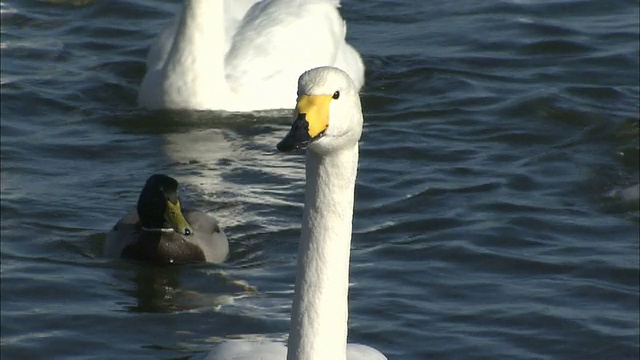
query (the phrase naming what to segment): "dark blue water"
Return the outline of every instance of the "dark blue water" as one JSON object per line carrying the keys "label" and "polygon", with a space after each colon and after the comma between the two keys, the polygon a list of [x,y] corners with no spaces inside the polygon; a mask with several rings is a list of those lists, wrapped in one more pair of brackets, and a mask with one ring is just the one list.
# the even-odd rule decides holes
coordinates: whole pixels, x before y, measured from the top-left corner
{"label": "dark blue water", "polygon": [[[639,5],[637,1],[566,0],[544,1],[499,1],[345,0],[341,11],[349,24],[349,40],[363,55],[368,71],[362,94],[365,122],[357,187],[350,292],[350,341],[372,345],[392,359],[637,359],[639,355],[639,211],[637,189],[639,181]],[[190,358],[211,348],[212,344],[229,337],[286,338],[303,196],[303,157],[277,154],[274,148],[291,123],[287,116],[227,115],[211,112],[147,112],[136,108],[137,90],[145,70],[144,61],[149,44],[179,7],[179,1],[17,1],[2,1],[1,50],[1,359]],[[145,178],[156,171],[171,174],[182,183],[183,199],[219,218],[231,240],[231,259],[227,264],[162,267],[104,259],[100,251],[107,231],[134,203]]]}

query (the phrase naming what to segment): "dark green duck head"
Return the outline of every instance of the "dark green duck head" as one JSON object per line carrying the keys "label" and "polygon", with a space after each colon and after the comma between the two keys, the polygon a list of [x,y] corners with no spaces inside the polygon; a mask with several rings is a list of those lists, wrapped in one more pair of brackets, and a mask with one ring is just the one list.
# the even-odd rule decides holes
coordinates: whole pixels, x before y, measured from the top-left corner
{"label": "dark green duck head", "polygon": [[188,235],[194,234],[192,228],[182,214],[180,204],[180,199],[177,192],[178,182],[174,179],[168,176],[161,174],[154,174],[148,178],[137,202],[137,210],[141,225],[145,228],[151,229],[166,228],[171,228],[179,234]]}

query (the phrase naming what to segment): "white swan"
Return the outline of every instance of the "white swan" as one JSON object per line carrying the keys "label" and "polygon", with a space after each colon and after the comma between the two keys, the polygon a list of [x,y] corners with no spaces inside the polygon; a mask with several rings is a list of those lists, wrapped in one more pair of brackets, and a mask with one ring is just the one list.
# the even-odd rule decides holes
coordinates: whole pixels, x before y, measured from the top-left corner
{"label": "white swan", "polygon": [[357,87],[344,71],[331,67],[322,67],[307,71],[300,76],[298,84],[298,99],[295,113],[297,117],[288,134],[278,145],[279,151],[288,151],[309,146],[306,155],[306,175],[305,202],[297,265],[297,272],[288,347],[281,343],[269,342],[229,341],[219,345],[209,353],[207,359],[226,360],[254,359],[271,360],[275,359],[302,360],[329,359],[333,360],[356,359],[379,360],[387,358],[373,348],[357,344],[347,344],[349,264],[355,184],[358,160],[358,144],[364,124]]}
{"label": "white swan", "polygon": [[358,90],[364,83],[364,65],[358,52],[345,41],[346,26],[337,9],[340,4],[339,0],[223,0],[185,0],[184,6],[174,21],[158,38],[151,48],[147,57],[147,71],[140,88],[138,102],[140,106],[150,109],[162,108],[208,110],[247,111],[291,108],[296,78],[305,70],[320,66],[333,66],[341,68],[352,77]]}

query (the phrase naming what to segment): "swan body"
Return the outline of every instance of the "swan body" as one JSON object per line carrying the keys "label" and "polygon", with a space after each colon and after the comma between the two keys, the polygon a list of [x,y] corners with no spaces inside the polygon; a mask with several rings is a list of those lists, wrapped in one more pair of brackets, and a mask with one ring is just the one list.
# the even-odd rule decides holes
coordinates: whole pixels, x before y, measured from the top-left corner
{"label": "swan body", "polygon": [[185,0],[184,6],[170,26],[160,34],[147,55],[147,70],[140,88],[138,102],[140,106],[150,109],[178,109],[248,111],[290,108],[294,98],[296,80],[299,74],[310,68],[329,65],[341,68],[349,74],[358,90],[364,83],[364,65],[358,52],[345,41],[346,25],[337,9],[340,4],[339,0],[241,0]]}
{"label": "swan body", "polygon": [[345,71],[332,67],[321,67],[302,73],[298,83],[298,100],[295,112],[296,119],[287,135],[278,145],[278,150],[287,152],[295,149],[306,148],[306,176],[305,201],[298,255],[296,280],[288,344],[273,342],[228,341],[219,345],[209,353],[207,359],[225,360],[276,359],[301,360],[329,359],[336,360],[381,360],[387,358],[378,351],[365,345],[347,343],[349,264],[355,184],[358,160],[358,142],[362,133],[363,119],[357,88]]}
{"label": "swan body", "polygon": [[160,173],[149,177],[139,197],[137,207],[119,220],[107,236],[104,246],[104,254],[108,257],[118,257],[160,263],[175,263],[202,262],[221,263],[226,259],[229,251],[228,239],[216,220],[204,212],[193,210],[181,209],[177,190],[178,182],[174,179]]}

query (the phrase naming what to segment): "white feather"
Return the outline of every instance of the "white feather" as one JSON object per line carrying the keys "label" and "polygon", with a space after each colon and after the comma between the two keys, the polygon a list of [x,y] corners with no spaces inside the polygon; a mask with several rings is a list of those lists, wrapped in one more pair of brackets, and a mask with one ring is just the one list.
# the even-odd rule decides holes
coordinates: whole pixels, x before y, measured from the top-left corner
{"label": "white feather", "polygon": [[339,91],[339,99],[331,101],[329,111],[329,124],[322,137],[312,142],[307,149],[305,200],[296,274],[296,281],[288,346],[278,342],[231,341],[220,344],[209,353],[207,359],[216,360],[313,360],[318,359],[345,360],[384,360],[385,356],[373,348],[358,344],[347,344],[349,263],[355,184],[358,159],[358,142],[363,128],[363,117],[357,88],[346,73],[336,68],[322,67],[305,72],[300,78],[298,92],[305,95],[331,95]]}
{"label": "white feather", "polygon": [[185,0],[184,6],[170,25],[159,36],[150,49],[147,58],[147,72],[141,85],[138,101],[140,106],[150,109],[179,108],[206,110],[246,111],[274,109],[288,109],[294,104],[296,79],[303,71],[320,66],[336,66],[349,73],[359,90],[364,85],[364,65],[358,52],[345,41],[346,26],[337,9],[340,1],[330,0],[264,0],[257,2],[253,0]]}

